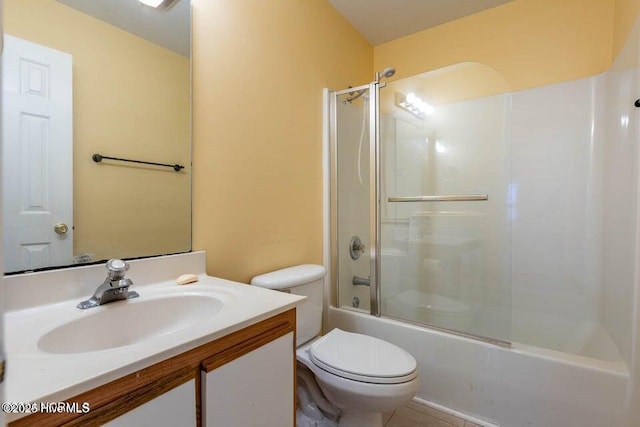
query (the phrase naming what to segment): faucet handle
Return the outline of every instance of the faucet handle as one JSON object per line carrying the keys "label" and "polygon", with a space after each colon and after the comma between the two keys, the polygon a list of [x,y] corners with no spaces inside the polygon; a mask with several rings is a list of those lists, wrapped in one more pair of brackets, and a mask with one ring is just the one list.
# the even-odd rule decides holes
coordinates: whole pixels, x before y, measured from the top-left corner
{"label": "faucet handle", "polygon": [[127,271],[129,270],[130,266],[128,263],[119,259],[110,259],[106,264],[106,268],[108,272],[108,279],[113,281],[122,279]]}

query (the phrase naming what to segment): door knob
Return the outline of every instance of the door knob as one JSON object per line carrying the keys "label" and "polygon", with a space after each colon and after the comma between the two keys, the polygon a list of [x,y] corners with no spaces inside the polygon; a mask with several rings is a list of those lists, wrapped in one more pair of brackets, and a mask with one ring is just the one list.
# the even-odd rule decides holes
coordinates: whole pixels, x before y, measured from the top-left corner
{"label": "door knob", "polygon": [[58,234],[66,234],[69,228],[66,224],[62,223],[59,223],[54,226],[54,231]]}

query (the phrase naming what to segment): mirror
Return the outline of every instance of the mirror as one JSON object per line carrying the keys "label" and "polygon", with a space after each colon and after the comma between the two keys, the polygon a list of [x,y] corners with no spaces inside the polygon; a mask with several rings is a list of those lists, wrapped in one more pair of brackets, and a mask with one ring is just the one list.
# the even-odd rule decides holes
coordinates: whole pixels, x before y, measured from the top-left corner
{"label": "mirror", "polygon": [[[3,247],[6,273],[102,261],[111,258],[131,258],[185,252],[191,249],[191,195],[190,0],[177,0],[167,10],[150,8],[135,0],[5,0],[2,109]],[[165,164],[170,166],[113,160],[107,157]],[[94,161],[95,153],[104,156],[101,162]]]}

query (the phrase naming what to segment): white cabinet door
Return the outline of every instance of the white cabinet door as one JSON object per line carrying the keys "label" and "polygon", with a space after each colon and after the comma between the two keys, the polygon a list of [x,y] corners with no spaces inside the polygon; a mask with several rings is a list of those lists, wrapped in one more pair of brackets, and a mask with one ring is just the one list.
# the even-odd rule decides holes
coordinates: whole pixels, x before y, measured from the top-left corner
{"label": "white cabinet door", "polygon": [[294,378],[293,333],[289,333],[208,373],[202,373],[203,427],[286,427],[294,425],[294,399],[293,390]]}
{"label": "white cabinet door", "polygon": [[196,395],[195,378],[181,385],[112,420],[104,425],[111,427],[179,427],[196,426],[196,406],[195,399]]}

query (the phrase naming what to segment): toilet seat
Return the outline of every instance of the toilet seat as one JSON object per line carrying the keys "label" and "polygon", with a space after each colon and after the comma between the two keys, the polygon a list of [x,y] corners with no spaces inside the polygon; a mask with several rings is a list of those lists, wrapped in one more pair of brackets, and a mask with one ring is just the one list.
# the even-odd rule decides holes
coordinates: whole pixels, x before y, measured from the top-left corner
{"label": "toilet seat", "polygon": [[312,344],[309,349],[309,357],[313,364],[326,371],[341,377],[356,381],[377,384],[398,384],[407,382],[416,378],[418,374],[416,361],[408,352],[390,343],[370,336],[354,333],[346,332],[336,328]]}

